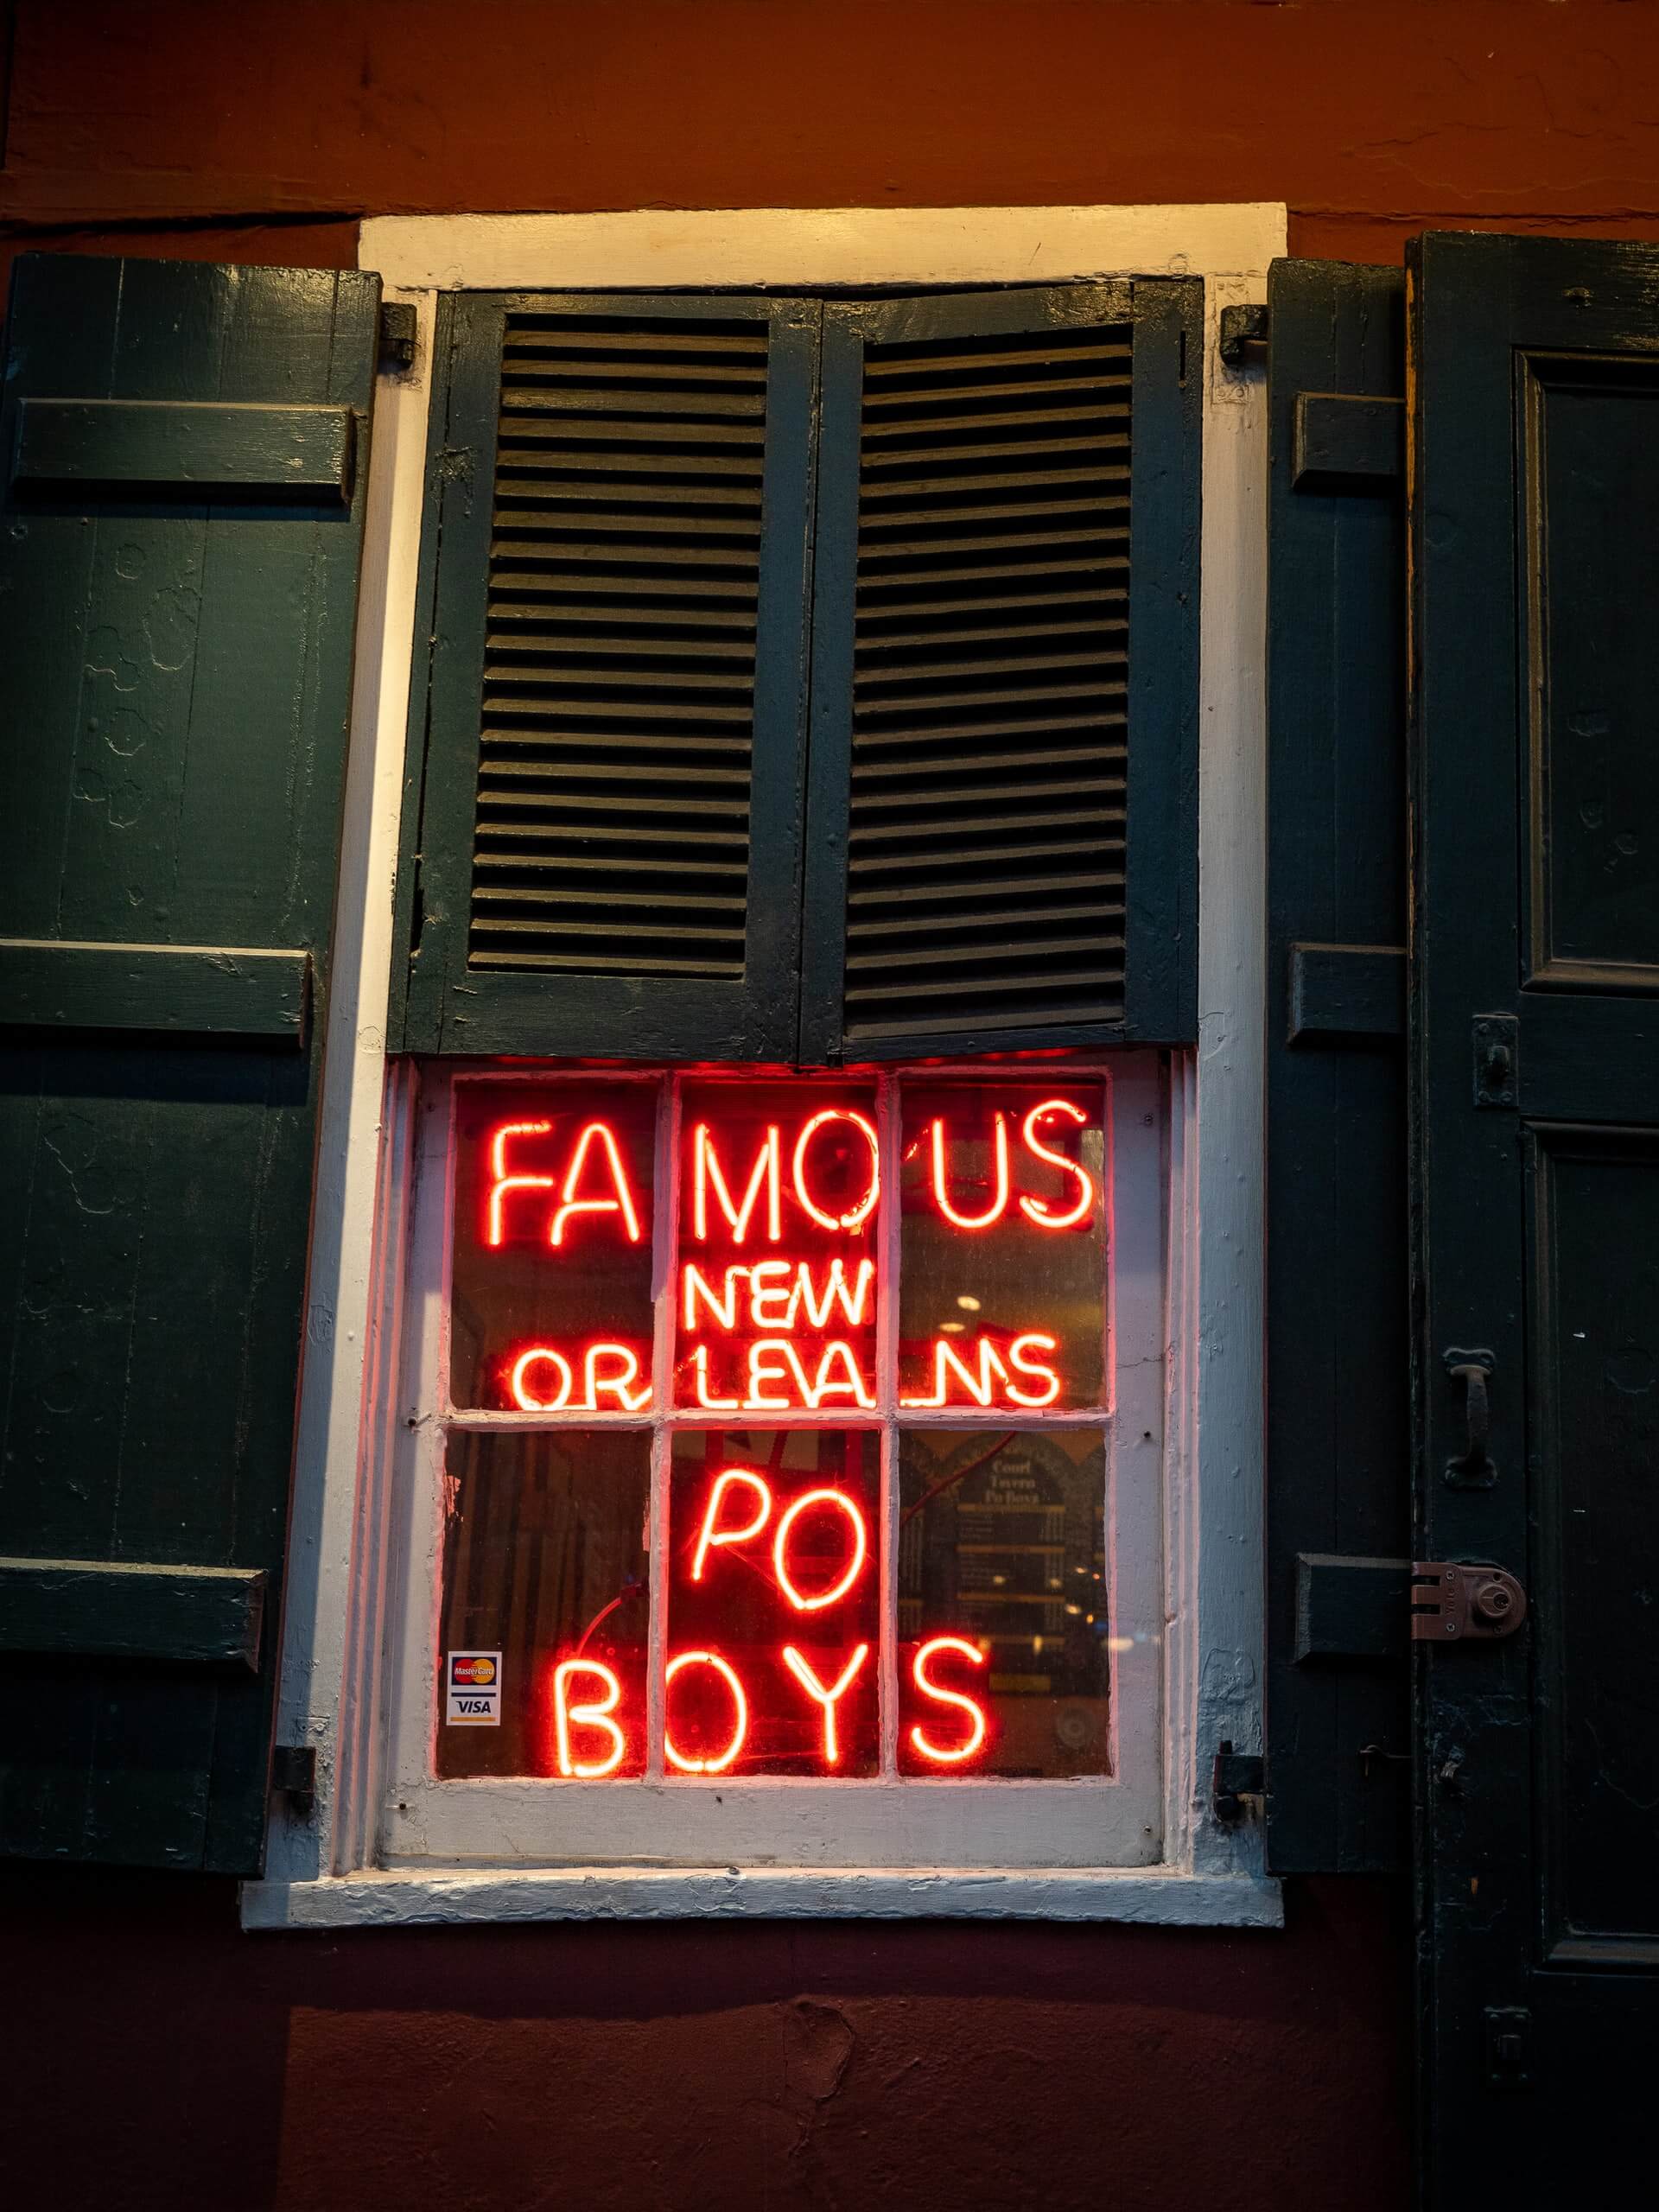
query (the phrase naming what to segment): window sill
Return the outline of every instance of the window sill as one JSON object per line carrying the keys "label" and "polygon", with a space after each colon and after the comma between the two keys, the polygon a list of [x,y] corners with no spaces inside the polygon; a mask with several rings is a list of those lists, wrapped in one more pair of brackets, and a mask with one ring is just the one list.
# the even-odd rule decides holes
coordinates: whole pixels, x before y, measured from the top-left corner
{"label": "window sill", "polygon": [[249,1930],[589,1921],[815,1917],[1113,1922],[1145,1925],[1279,1928],[1284,1920],[1279,1882],[1245,1875],[1195,1875],[1175,1868],[914,1871],[593,1868],[374,1872],[308,1881],[245,1883],[241,1891],[241,1924]]}

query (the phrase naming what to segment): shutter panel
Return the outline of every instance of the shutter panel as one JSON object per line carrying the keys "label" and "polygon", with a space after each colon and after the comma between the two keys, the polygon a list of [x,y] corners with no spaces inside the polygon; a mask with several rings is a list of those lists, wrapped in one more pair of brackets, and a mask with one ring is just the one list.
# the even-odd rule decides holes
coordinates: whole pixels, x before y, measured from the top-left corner
{"label": "shutter panel", "polygon": [[0,964],[9,1010],[0,1107],[0,1298],[7,1390],[0,1514],[0,1853],[252,1872],[261,1859],[343,766],[378,282],[360,274],[32,257],[17,263],[10,319],[1,579],[7,608],[0,852]]}
{"label": "shutter panel", "polygon": [[429,526],[435,602],[424,785],[411,794],[405,843],[419,854],[420,880],[404,1035],[410,1048],[454,1053],[592,1052],[639,1058],[790,1059],[794,1054],[806,689],[805,585],[810,522],[818,309],[811,302],[470,296],[448,306],[446,391],[435,395]]}
{"label": "shutter panel", "polygon": [[810,1060],[1191,1037],[1196,961],[1196,702],[1202,286],[1167,282],[835,304],[824,309],[823,419],[815,590],[813,716],[801,1052]]}
{"label": "shutter panel", "polygon": [[1406,880],[1404,719],[1403,283],[1399,270],[1281,260],[1269,275],[1269,536],[1267,1136],[1268,1848],[1275,1872],[1363,1872],[1402,1866],[1408,1820],[1405,1558],[1408,1547],[1408,1301],[1403,1030]]}
{"label": "shutter panel", "polygon": [[1423,1653],[1419,1756],[1427,2203],[1551,2202],[1588,2188],[1612,2194],[1649,2155],[1651,2056],[1659,2040],[1659,1910],[1651,1874],[1659,1834],[1659,753],[1653,741],[1659,654],[1659,247],[1612,243],[1436,234],[1411,248],[1414,867],[1411,1016],[1416,1468],[1424,1557],[1494,1563],[1519,1577],[1530,1601],[1524,1625],[1504,1641],[1445,1643]]}

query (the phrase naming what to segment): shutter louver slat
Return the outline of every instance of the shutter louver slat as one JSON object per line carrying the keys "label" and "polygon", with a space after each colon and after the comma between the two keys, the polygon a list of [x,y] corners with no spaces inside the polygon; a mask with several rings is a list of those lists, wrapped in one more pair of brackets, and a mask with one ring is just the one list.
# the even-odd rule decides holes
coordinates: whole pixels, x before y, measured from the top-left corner
{"label": "shutter louver slat", "polygon": [[843,1008],[847,1040],[1122,1019],[1130,334],[1127,327],[869,345],[864,355]]}
{"label": "shutter louver slat", "polygon": [[744,971],[768,338],[753,325],[508,315],[503,348],[467,966],[633,976],[741,978]]}

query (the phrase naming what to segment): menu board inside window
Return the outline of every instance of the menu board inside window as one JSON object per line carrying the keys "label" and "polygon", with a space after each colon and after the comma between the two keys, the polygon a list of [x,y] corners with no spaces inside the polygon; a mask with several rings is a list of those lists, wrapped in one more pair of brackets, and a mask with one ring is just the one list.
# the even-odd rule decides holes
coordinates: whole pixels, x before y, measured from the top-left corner
{"label": "menu board inside window", "polygon": [[594,1789],[649,1781],[1058,1779],[1111,1773],[1109,1580],[1105,1510],[1112,1404],[1111,1082],[1105,1071],[775,1078],[587,1073],[464,1077],[453,1084],[443,1397],[445,1508],[435,1741],[440,1777],[518,1776]]}

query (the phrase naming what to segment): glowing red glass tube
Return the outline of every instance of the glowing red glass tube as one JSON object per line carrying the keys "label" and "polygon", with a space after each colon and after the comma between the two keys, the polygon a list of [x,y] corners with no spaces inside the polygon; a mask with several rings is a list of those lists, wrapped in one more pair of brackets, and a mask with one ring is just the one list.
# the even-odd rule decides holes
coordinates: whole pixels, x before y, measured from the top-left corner
{"label": "glowing red glass tube", "polygon": [[871,1649],[868,1643],[859,1643],[836,1681],[830,1686],[824,1686],[802,1653],[791,1644],[781,1648],[785,1662],[810,1696],[822,1707],[823,1716],[823,1759],[826,1765],[833,1768],[839,1764],[840,1753],[836,1713],[840,1700],[855,1680]]}
{"label": "glowing red glass tube", "polygon": [[[806,1491],[794,1500],[779,1520],[773,1542],[772,1559],[776,1580],[789,1603],[799,1612],[817,1611],[832,1605],[846,1595],[861,1574],[868,1555],[868,1535],[863,1514],[855,1501],[841,1490],[827,1487]],[[789,1539],[799,1515],[818,1505],[831,1505],[846,1516],[853,1533],[849,1563],[839,1580],[824,1591],[812,1597],[803,1596],[792,1581],[787,1566]]]}
{"label": "glowing red glass tube", "polygon": [[944,1748],[931,1741],[919,1724],[912,1726],[910,1741],[918,1755],[938,1765],[957,1765],[975,1756],[984,1742],[988,1729],[987,1713],[975,1699],[930,1679],[926,1664],[935,1654],[950,1651],[982,1668],[985,1662],[984,1654],[963,1637],[939,1635],[919,1646],[912,1661],[912,1680],[923,1694],[944,1705],[957,1707],[970,1716],[969,1735],[962,1745]]}
{"label": "glowing red glass tube", "polygon": [[956,1227],[965,1231],[979,1231],[994,1224],[1007,1211],[1010,1188],[1009,1152],[1006,1117],[999,1109],[993,1116],[995,1174],[995,1194],[989,1207],[976,1216],[957,1211],[948,1197],[944,1120],[937,1116],[931,1124],[931,1137],[933,1192],[941,1213]]}
{"label": "glowing red glass tube", "polygon": [[[564,1196],[553,1217],[549,1240],[556,1247],[563,1246],[565,1224],[573,1214],[617,1213],[621,1216],[629,1243],[640,1242],[640,1224],[615,1137],[607,1124],[596,1122],[587,1124],[579,1133],[564,1180]],[[614,1194],[607,1198],[578,1198],[574,1195],[585,1172],[589,1151],[596,1139],[604,1154]]]}
{"label": "glowing red glass tube", "polygon": [[510,1192],[521,1190],[552,1191],[555,1179],[550,1175],[509,1172],[505,1153],[509,1140],[519,1135],[540,1135],[550,1133],[552,1123],[546,1120],[530,1120],[502,1123],[493,1132],[490,1142],[491,1182],[487,1196],[485,1242],[493,1248],[504,1243],[503,1202]]}
{"label": "glowing red glass tube", "polygon": [[1079,1127],[1088,1124],[1089,1116],[1070,1101],[1054,1097],[1032,1108],[1022,1122],[1022,1139],[1033,1155],[1076,1179],[1079,1192],[1071,1210],[1062,1214],[1051,1211],[1041,1201],[1022,1195],[1019,1202],[1020,1210],[1034,1225],[1045,1230],[1061,1230],[1077,1227],[1090,1217],[1096,1201],[1095,1183],[1080,1165],[1042,1143],[1034,1131],[1037,1122],[1052,1115],[1065,1115]]}
{"label": "glowing red glass tube", "polygon": [[[560,1662],[554,1670],[554,1707],[558,1770],[563,1777],[587,1780],[604,1778],[617,1770],[626,1753],[626,1737],[613,1716],[620,1702],[622,1690],[618,1677],[610,1668],[594,1660],[574,1659]],[[597,1730],[609,1736],[611,1749],[602,1759],[585,1762],[575,1758],[572,1749],[571,1730],[578,1727]],[[594,1678],[603,1686],[599,1699],[572,1702],[569,1695],[570,1681],[579,1675]]]}
{"label": "glowing red glass tube", "polygon": [[686,1757],[676,1749],[664,1722],[664,1749],[666,1761],[681,1772],[714,1775],[726,1771],[738,1757],[747,1736],[748,1723],[748,1703],[740,1678],[729,1663],[718,1654],[704,1649],[681,1653],[668,1663],[664,1675],[664,1690],[686,1667],[698,1664],[709,1666],[723,1677],[731,1693],[734,1707],[734,1727],[728,1744],[718,1758],[699,1759]]}
{"label": "glowing red glass tube", "polygon": [[[693,1559],[690,1578],[694,1582],[701,1580],[709,1550],[746,1541],[760,1534],[771,1516],[773,1500],[771,1488],[761,1476],[747,1468],[733,1467],[722,1471],[711,1489]],[[746,1485],[758,1503],[756,1516],[742,1528],[720,1529],[719,1517],[722,1502],[730,1486]]]}
{"label": "glowing red glass tube", "polygon": [[[858,1229],[874,1210],[880,1198],[880,1152],[876,1132],[868,1118],[855,1110],[838,1107],[823,1109],[811,1116],[801,1129],[793,1152],[792,1175],[795,1195],[803,1210],[819,1225],[830,1230],[849,1231]],[[863,1196],[845,1214],[834,1215],[819,1207],[806,1190],[805,1160],[811,1141],[821,1128],[837,1121],[844,1121],[857,1128],[867,1141],[870,1154],[870,1181]]]}

